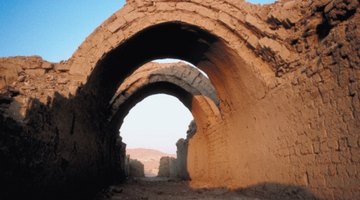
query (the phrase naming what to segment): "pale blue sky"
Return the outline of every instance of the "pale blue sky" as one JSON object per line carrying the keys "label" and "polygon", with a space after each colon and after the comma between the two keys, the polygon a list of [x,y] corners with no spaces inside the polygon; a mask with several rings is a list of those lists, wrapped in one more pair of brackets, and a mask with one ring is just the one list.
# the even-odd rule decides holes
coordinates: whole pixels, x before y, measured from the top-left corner
{"label": "pale blue sky", "polygon": [[[125,2],[124,0],[0,0],[0,57],[23,55],[39,55],[48,61],[57,62],[68,59],[77,48],[93,30],[97,27],[112,14],[123,6]],[[180,137],[184,137],[188,126],[192,118],[191,114],[176,98],[165,95],[156,95],[147,98],[134,107],[126,118],[121,131],[125,143],[130,147],[139,147],[152,148],[171,153],[175,153],[176,149],[175,144]],[[269,3],[273,0],[253,0],[254,3]]]}
{"label": "pale blue sky", "polygon": [[77,48],[91,32],[113,13],[124,5],[124,0],[0,0],[0,56],[29,55],[40,55],[45,59],[54,62],[68,59]]}

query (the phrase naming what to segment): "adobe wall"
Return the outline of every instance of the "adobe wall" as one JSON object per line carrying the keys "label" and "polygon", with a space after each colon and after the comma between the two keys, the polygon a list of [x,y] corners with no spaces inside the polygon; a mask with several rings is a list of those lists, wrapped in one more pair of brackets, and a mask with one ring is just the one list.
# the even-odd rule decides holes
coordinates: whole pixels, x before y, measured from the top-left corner
{"label": "adobe wall", "polygon": [[50,63],[36,56],[31,57],[18,57],[0,58],[0,69],[1,79],[4,83],[0,89],[0,158],[1,162],[0,169],[0,180],[2,187],[0,191],[1,198],[6,199],[32,198],[45,199],[64,199],[89,198],[96,193],[98,188],[109,182],[109,177],[122,178],[123,164],[120,156],[125,153],[121,145],[121,139],[112,134],[108,134],[105,128],[100,123],[106,119],[98,112],[94,115],[97,106],[96,99],[88,95],[70,96],[69,91],[73,89],[67,70],[62,69],[63,63]]}
{"label": "adobe wall", "polygon": [[[190,171],[190,177],[199,177],[192,182],[194,187],[207,186],[241,188],[246,193],[261,195],[276,199],[286,191],[296,193],[303,198],[338,199],[354,199],[359,195],[359,134],[360,127],[359,114],[359,44],[358,40],[359,30],[359,20],[358,3],[354,1],[346,4],[336,0],[325,6],[312,6],[308,14],[304,9],[298,22],[288,28],[286,23],[298,15],[292,10],[283,22],[270,14],[278,12],[280,8],[273,8],[268,15],[267,22],[247,23],[257,30],[266,30],[266,25],[277,31],[291,30],[289,37],[284,40],[286,48],[292,52],[282,51],[276,43],[269,42],[265,49],[253,49],[265,60],[278,66],[282,63],[286,66],[273,68],[276,77],[274,84],[267,85],[265,91],[258,90],[255,97],[248,97],[252,94],[238,95],[238,101],[230,109],[231,116],[224,126],[209,126],[202,135],[196,135],[189,145],[189,155],[196,155],[192,163],[210,163],[204,166],[194,166]],[[271,55],[271,52],[280,52],[297,57],[295,61],[277,63],[277,56]],[[261,40],[254,41],[258,48],[262,46]],[[292,2],[282,4],[286,7],[296,3]],[[357,11],[349,9],[352,5],[356,5]],[[245,93],[247,85],[238,92]],[[246,82],[251,88],[252,81]],[[210,160],[202,160],[206,156]],[[204,148],[209,150],[204,153]]]}

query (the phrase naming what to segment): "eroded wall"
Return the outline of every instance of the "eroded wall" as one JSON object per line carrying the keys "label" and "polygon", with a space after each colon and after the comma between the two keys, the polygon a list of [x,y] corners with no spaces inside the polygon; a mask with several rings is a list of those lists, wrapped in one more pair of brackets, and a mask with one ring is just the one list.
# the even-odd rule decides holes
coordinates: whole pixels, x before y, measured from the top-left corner
{"label": "eroded wall", "polygon": [[100,105],[96,103],[98,99],[89,95],[82,95],[72,96],[68,94],[72,87],[68,73],[62,67],[63,63],[50,63],[38,57],[11,57],[0,59],[0,71],[1,77],[5,84],[1,85],[0,92],[0,158],[1,162],[0,169],[0,180],[2,187],[0,191],[1,198],[6,199],[34,198],[41,199],[87,199],[92,197],[99,187],[109,183],[109,176],[120,179],[124,169],[121,169],[124,161],[119,158],[126,152],[122,147],[121,139],[109,133],[102,124],[106,120],[102,114],[96,111]]}
{"label": "eroded wall", "polygon": [[[289,192],[300,191],[298,195],[307,198],[311,197],[325,199],[349,199],[356,198],[359,194],[359,134],[360,127],[359,114],[359,41],[355,35],[359,35],[359,22],[358,3],[354,1],[333,1],[328,4],[317,2],[318,6],[312,7],[310,13],[300,15],[298,23],[293,24],[289,29],[295,31],[289,38],[290,49],[296,52],[296,62],[292,62],[289,66],[296,64],[295,68],[276,68],[277,77],[274,85],[268,85],[263,94],[261,90],[255,92],[249,87],[239,91],[240,95],[237,102],[231,108],[231,116],[224,127],[210,126],[202,135],[190,142],[190,150],[200,157],[205,157],[198,147],[205,148],[198,143],[209,145],[208,150],[215,157],[210,159],[208,178],[217,186],[229,186],[235,188],[242,187],[246,193],[254,190],[274,198],[281,196],[274,188]],[[283,23],[278,17],[274,20],[271,11],[268,19],[273,29],[280,31],[287,21],[291,21],[294,16],[287,16],[288,12],[282,13]],[[273,43],[263,50],[256,49],[260,55],[278,51],[286,54]],[[250,86],[255,79],[244,77],[240,75],[240,79],[245,80]],[[192,177],[202,173],[201,168],[194,167]],[[208,182],[202,182],[192,181],[195,187],[204,185],[208,186]],[[250,20],[248,24],[255,28],[263,26],[266,22],[252,24]],[[283,3],[283,7],[297,5],[294,1]],[[261,93],[259,98],[252,96],[252,92]],[[276,57],[268,56],[264,60],[276,59]],[[302,187],[305,191],[298,189]],[[271,10],[276,11],[280,8]]]}

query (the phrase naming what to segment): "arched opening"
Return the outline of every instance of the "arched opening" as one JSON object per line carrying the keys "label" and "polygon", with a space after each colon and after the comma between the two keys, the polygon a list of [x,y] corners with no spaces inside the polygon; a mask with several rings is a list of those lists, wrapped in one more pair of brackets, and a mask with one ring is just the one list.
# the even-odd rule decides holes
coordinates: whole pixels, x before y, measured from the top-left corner
{"label": "arched opening", "polygon": [[144,172],[146,177],[150,177],[157,176],[158,174],[161,157],[169,157],[176,158],[177,151],[176,146],[177,141],[181,138],[186,138],[186,133],[189,125],[193,118],[192,114],[189,111],[179,100],[171,96],[162,94],[158,94],[147,97],[132,108],[127,116],[125,117],[124,122],[120,129],[120,134],[126,146],[126,154],[129,155],[131,160],[135,159],[141,162],[144,166]]}
{"label": "arched opening", "polygon": [[[149,96],[156,94],[166,94],[171,95],[177,98],[181,101],[186,108],[190,111],[197,122],[202,126],[205,120],[201,117],[206,115],[203,113],[208,111],[201,108],[201,102],[206,101],[202,95],[198,96],[193,94],[181,87],[177,85],[170,82],[160,81],[149,84],[144,85],[144,86],[139,88],[131,95],[121,104],[119,106],[117,111],[115,115],[112,119],[111,123],[115,124],[116,127],[121,127],[123,123],[124,119],[128,114],[131,109],[138,103],[142,101]],[[182,169],[178,170],[187,172],[187,165]],[[206,151],[206,147],[204,150]],[[141,125],[141,123],[138,124]],[[121,130],[120,133],[121,136]]]}
{"label": "arched opening", "polygon": [[[147,97],[132,108],[127,116],[125,117],[124,122],[120,130],[121,135],[129,148],[135,148],[139,147],[156,149],[171,154],[177,153],[175,144],[178,139],[186,136],[185,134],[188,126],[193,118],[191,112],[177,99],[175,97],[163,94],[158,94]],[[132,134],[136,134],[139,136],[132,137]],[[139,137],[145,137],[141,140],[138,140]],[[175,135],[168,139],[169,135]],[[162,131],[159,134],[158,131]]]}
{"label": "arched opening", "polygon": [[[130,38],[120,43],[114,49],[107,53],[98,61],[82,91],[89,93],[96,97],[102,108],[106,108],[107,124],[116,136],[125,116],[133,106],[149,95],[161,93],[169,94],[177,97],[192,113],[199,130],[189,144],[191,151],[188,158],[191,169],[191,178],[205,180],[210,180],[214,183],[227,184],[218,177],[228,177],[233,169],[216,163],[209,163],[209,159],[215,161],[219,156],[223,164],[228,165],[231,154],[229,154],[226,146],[228,138],[219,135],[230,132],[248,131],[247,126],[236,123],[236,128],[227,129],[227,122],[232,122],[234,115],[242,115],[244,124],[249,123],[251,119],[246,117],[250,111],[248,106],[254,97],[263,87],[261,82],[256,78],[248,65],[230,46],[227,42],[205,30],[193,25],[177,22],[168,22],[151,26],[137,33]],[[211,105],[204,95],[193,94],[178,85],[163,81],[146,84],[130,97],[113,113],[112,101],[120,85],[140,67],[153,59],[171,58],[180,59],[191,63],[206,73],[215,89],[218,97],[218,103]],[[210,150],[208,144],[212,144]],[[216,152],[215,149],[222,149]]]}
{"label": "arched opening", "polygon": [[[186,119],[183,125],[182,137],[178,137],[172,141],[173,151],[169,153],[176,154],[175,145],[180,138],[186,138],[181,148],[185,155],[180,155],[182,162],[181,167],[177,167],[178,160],[172,160],[177,164],[172,165],[182,173],[173,172],[171,176],[176,177],[176,173],[181,174],[182,178],[188,178],[187,174],[187,144],[190,137],[185,137],[186,129],[192,120],[190,118],[195,118],[196,123],[203,127],[209,121],[209,117],[215,117],[219,116],[219,112],[218,108],[219,102],[216,92],[208,78],[199,70],[193,66],[182,62],[170,63],[159,63],[151,62],[142,66],[125,79],[116,92],[109,104],[113,113],[108,119],[110,123],[117,129],[121,128],[126,117],[129,113],[137,104],[145,99],[150,95],[163,93],[172,95],[178,98],[188,110],[187,113],[192,113],[193,117]],[[164,109],[164,103],[154,112],[145,111],[154,108],[145,108],[141,111],[143,116],[148,112],[152,117],[149,118],[155,119],[154,115],[161,116],[161,111],[171,111],[173,108]],[[145,175],[154,176],[158,172],[151,171],[144,162],[145,168]],[[125,153],[130,155],[130,160],[127,156],[126,160],[132,161],[131,154],[142,150],[136,149],[131,149]],[[176,121],[180,121],[185,117],[180,112],[176,117]],[[136,121],[136,127],[142,127],[147,126],[140,121]],[[120,130],[120,135],[125,143],[127,143],[126,139],[121,134],[125,132]],[[138,167],[142,165],[137,162],[130,162],[130,170],[132,166],[131,163],[135,163]],[[136,172],[140,170],[135,170],[137,176],[142,174]],[[150,140],[145,139],[147,144]],[[169,116],[169,113],[162,116]],[[160,128],[163,125],[157,124]],[[144,133],[149,130],[143,130]],[[160,161],[158,157],[157,162]]]}

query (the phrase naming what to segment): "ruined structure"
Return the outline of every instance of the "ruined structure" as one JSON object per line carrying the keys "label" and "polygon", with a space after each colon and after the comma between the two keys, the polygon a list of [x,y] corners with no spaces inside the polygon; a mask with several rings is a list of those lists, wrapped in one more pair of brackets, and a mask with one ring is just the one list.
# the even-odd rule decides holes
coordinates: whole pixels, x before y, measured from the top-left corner
{"label": "ruined structure", "polygon": [[182,180],[190,180],[190,178],[188,170],[188,151],[189,145],[188,147],[189,142],[194,135],[196,134],[197,130],[196,124],[194,120],[189,124],[189,126],[187,131],[187,135],[186,139],[181,138],[177,141],[176,145],[177,147],[176,158],[172,157],[166,156],[161,157],[160,162],[158,176],[161,177],[167,177],[176,178]]}
{"label": "ruined structure", "polygon": [[139,161],[135,159],[136,160],[130,159],[129,166],[129,177],[143,177],[145,176],[144,171],[144,165]]}
{"label": "ruined structure", "polygon": [[[125,6],[109,18],[89,36],[69,60],[56,64],[25,58],[18,67],[9,69],[13,58],[2,59],[0,65],[1,74],[0,157],[0,179],[4,195],[19,195],[18,188],[34,195],[48,193],[89,195],[89,188],[95,188],[108,183],[114,178],[122,178],[120,151],[118,128],[129,107],[147,95],[164,92],[186,97],[184,103],[193,114],[197,125],[197,133],[188,141],[188,168],[192,187],[227,187],[270,197],[279,194],[307,198],[330,199],[355,199],[360,196],[360,177],[359,173],[360,157],[360,67],[360,23],[359,0],[312,0],[304,1],[286,0],[267,6],[254,5],[238,0],[197,0],[181,1],[159,0],[129,0]],[[145,83],[133,98],[128,98],[119,106],[111,100],[116,99],[118,88],[133,72],[144,64],[157,58],[176,58],[188,61],[204,71],[208,76],[216,91],[218,102],[210,101],[204,93],[192,93],[172,82]],[[50,83],[45,86],[37,82]],[[24,82],[29,75],[30,81]]]}
{"label": "ruined structure", "polygon": [[186,139],[181,138],[177,141],[176,145],[177,147],[176,158],[165,156],[160,159],[160,163],[158,175],[160,177],[166,177],[177,178],[181,180],[190,180],[190,178],[188,170],[188,150],[189,146],[188,145],[190,140],[195,134],[197,130],[196,124],[194,120],[189,124],[189,126],[187,131],[187,135]]}
{"label": "ruined structure", "polygon": [[176,160],[176,158],[165,156],[167,157],[161,157],[160,162],[158,174],[158,177],[173,177],[173,178],[177,177]]}
{"label": "ruined structure", "polygon": [[192,120],[188,127],[186,138],[186,139],[181,138],[178,140],[176,144],[177,148],[177,152],[175,168],[176,172],[176,177],[181,179],[182,180],[190,180],[190,178],[188,170],[188,153],[189,143],[190,139],[194,136],[197,131],[197,129],[196,124],[194,120]]}
{"label": "ruined structure", "polygon": [[187,163],[188,147],[188,141],[181,138],[181,139],[178,140],[176,144],[177,148],[176,167],[177,173],[177,177],[183,180],[188,180],[190,179],[187,167]]}

